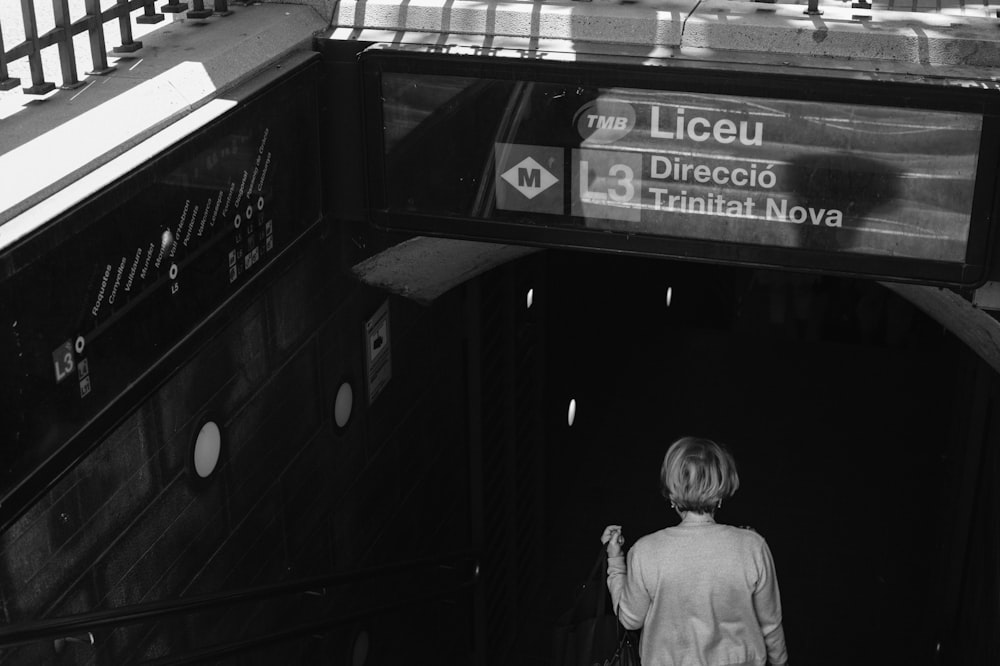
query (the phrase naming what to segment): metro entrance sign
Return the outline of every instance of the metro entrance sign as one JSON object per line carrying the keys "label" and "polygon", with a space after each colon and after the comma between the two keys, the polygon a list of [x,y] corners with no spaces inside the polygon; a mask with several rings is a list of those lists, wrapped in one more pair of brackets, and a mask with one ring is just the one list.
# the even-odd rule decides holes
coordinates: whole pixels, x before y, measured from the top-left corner
{"label": "metro entrance sign", "polygon": [[587,227],[793,248],[819,249],[954,262],[965,260],[983,117],[948,112],[682,93],[668,94],[628,90],[605,93],[578,113],[577,127],[584,147],[572,150],[572,215],[586,219]]}
{"label": "metro entrance sign", "polygon": [[495,171],[498,175],[496,186],[497,207],[504,210],[546,213],[559,215],[563,213],[563,192],[561,187],[557,187],[564,179],[562,149],[542,146],[523,146],[499,143],[495,152]]}
{"label": "metro entrance sign", "polygon": [[998,107],[993,92],[897,80],[807,79],[772,70],[748,73],[595,63],[511,63],[501,58],[452,57],[376,50],[365,55],[366,115],[380,119],[370,132],[372,217],[377,226],[421,233],[551,246],[572,247],[953,285],[973,285],[986,279],[990,222],[995,204]]}

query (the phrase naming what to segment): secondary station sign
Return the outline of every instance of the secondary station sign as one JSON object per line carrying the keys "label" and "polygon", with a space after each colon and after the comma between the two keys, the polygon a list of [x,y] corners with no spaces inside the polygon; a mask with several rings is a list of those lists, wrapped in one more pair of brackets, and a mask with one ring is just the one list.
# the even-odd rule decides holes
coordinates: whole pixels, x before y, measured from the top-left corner
{"label": "secondary station sign", "polygon": [[132,412],[157,384],[176,370],[184,354],[190,354],[266,287],[264,271],[273,272],[294,250],[319,233],[321,210],[319,115],[320,64],[315,56],[297,55],[228,94],[234,107],[64,211],[33,233],[0,249],[0,433],[5,463],[0,469],[0,525],[8,524],[115,423]]}
{"label": "secondary station sign", "polygon": [[464,65],[444,59],[385,53],[374,55],[365,80],[377,92],[386,142],[373,172],[375,221],[382,226],[447,235],[808,269],[939,283],[969,284],[983,278],[997,164],[996,104],[972,93],[887,82],[787,83],[778,76],[673,79],[664,68],[607,71],[577,63],[517,67],[515,72],[484,76],[493,64],[476,63],[477,76],[462,75]]}

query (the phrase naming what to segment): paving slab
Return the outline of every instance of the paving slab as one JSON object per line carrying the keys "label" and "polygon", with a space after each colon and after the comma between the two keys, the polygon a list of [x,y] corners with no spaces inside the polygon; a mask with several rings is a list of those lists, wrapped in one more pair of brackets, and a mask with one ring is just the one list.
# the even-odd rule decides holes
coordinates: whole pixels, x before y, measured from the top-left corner
{"label": "paving slab", "polygon": [[684,20],[698,4],[697,0],[665,0],[654,5],[571,2],[476,2],[465,0],[418,0],[402,3],[397,0],[341,0],[333,18],[333,26],[340,28],[367,29],[460,35],[513,36],[560,40],[669,46],[679,44]]}
{"label": "paving slab", "polygon": [[116,61],[117,69],[107,76],[84,77],[81,88],[58,90],[36,99],[28,99],[20,92],[0,93],[0,224],[4,223],[215,98],[293,50],[310,48],[313,37],[328,24],[312,6],[260,4],[244,6],[233,5],[233,15],[202,21],[180,20],[165,24],[162,29],[143,35],[143,48]]}
{"label": "paving slab", "polygon": [[918,64],[967,66],[977,68],[1000,67],[1000,33],[997,20],[980,19],[974,16],[961,18],[942,13],[918,13],[876,9],[858,10],[840,3],[824,3],[821,15],[807,15],[802,5],[757,3],[734,0],[704,0],[686,21],[681,47],[720,49],[735,51],[781,53],[795,56],[892,61]]}

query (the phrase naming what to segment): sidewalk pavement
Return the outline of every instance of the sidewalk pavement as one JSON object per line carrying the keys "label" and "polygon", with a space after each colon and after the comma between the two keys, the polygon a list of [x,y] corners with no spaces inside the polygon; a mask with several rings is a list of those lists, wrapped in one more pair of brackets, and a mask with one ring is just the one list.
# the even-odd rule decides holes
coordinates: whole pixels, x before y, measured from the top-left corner
{"label": "sidewalk pavement", "polygon": [[902,11],[889,0],[878,0],[871,9],[856,9],[849,2],[823,0],[823,15],[805,15],[803,2],[748,2],[744,0],[645,0],[625,4],[616,1],[484,2],[465,0],[345,0],[290,0],[245,6],[232,4],[233,15],[199,20],[177,18],[142,36],[143,49],[116,58],[116,70],[105,76],[81,76],[84,85],[26,101],[23,93],[0,93],[0,248],[43,222],[52,209],[26,220],[25,211],[195,110],[223,99],[225,91],[294,49],[309,49],[313,36],[322,32],[335,39],[390,41],[394,43],[501,48],[526,48],[571,57],[592,54],[631,55],[662,64],[672,59],[713,60],[718,64],[748,62],[794,68],[824,68],[876,76],[893,74],[940,79],[994,89],[1000,88],[1000,22],[985,5],[966,7],[961,0],[944,0],[941,11]]}
{"label": "sidewalk pavement", "polygon": [[68,90],[59,89],[33,100],[18,92],[0,93],[0,248],[43,223],[51,211],[40,210],[38,215],[25,215],[25,211],[211,101],[224,101],[225,92],[291,51],[310,48],[313,36],[327,27],[327,23],[313,7],[300,5],[261,4],[245,6],[234,5],[232,15],[201,20],[176,19],[142,36],[143,49],[116,58],[116,70],[105,76],[87,76],[81,71],[82,86]]}

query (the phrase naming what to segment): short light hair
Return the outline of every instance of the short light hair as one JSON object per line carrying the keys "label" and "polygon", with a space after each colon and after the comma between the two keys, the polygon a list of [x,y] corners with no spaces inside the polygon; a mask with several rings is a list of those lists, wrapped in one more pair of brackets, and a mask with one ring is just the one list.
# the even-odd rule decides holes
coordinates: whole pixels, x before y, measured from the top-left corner
{"label": "short light hair", "polygon": [[687,436],[679,439],[671,445],[665,455],[660,474],[662,494],[679,510],[700,513],[710,513],[715,510],[719,502],[732,496],[740,486],[735,460],[726,447],[708,439]]}

